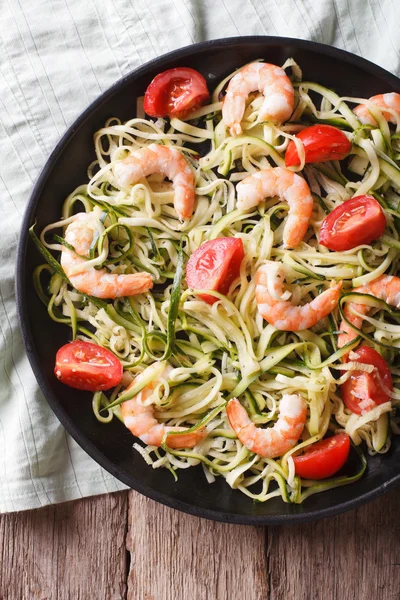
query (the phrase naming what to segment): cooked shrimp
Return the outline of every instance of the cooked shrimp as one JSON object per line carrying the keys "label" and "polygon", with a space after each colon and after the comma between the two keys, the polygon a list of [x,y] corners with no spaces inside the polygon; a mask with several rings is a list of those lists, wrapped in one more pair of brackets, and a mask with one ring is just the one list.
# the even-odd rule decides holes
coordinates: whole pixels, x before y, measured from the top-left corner
{"label": "cooked shrimp", "polygon": [[180,151],[174,148],[158,144],[153,143],[149,145],[133,151],[124,159],[117,162],[114,167],[114,174],[118,183],[121,187],[125,187],[129,184],[136,184],[142,179],[152,174],[160,173],[172,181],[172,185],[174,190],[174,205],[176,212],[181,220],[190,218],[192,216],[195,200],[195,182],[193,173],[188,163]]}
{"label": "cooked shrimp", "polygon": [[222,118],[226,126],[230,129],[231,135],[236,136],[242,133],[241,123],[249,94],[258,91],[264,93],[264,101],[258,117],[259,121],[271,121],[275,123],[282,123],[288,119],[293,112],[294,102],[294,94],[293,85],[283,69],[272,64],[256,62],[246,66],[233,76],[228,85],[222,109]]}
{"label": "cooked shrimp", "polygon": [[256,274],[256,298],[259,312],[264,319],[278,329],[284,331],[297,331],[311,328],[335,308],[339,299],[342,282],[336,283],[332,282],[329,289],[320,294],[309,303],[302,306],[295,306],[286,299],[288,292],[284,292],[283,283],[284,276],[278,263],[267,263],[260,267]]}
{"label": "cooked shrimp", "polygon": [[99,222],[96,212],[90,213],[79,213],[73,222],[68,225],[65,235],[65,240],[74,247],[76,254],[67,248],[63,246],[61,257],[61,266],[73,286],[80,292],[99,298],[115,298],[125,296],[131,296],[144,293],[153,287],[153,281],[151,275],[145,272],[119,275],[108,272],[104,269],[98,270],[93,267],[87,268],[87,260],[81,256],[88,256],[95,232]]}
{"label": "cooked shrimp", "polygon": [[259,113],[259,121],[270,121],[274,123],[281,123],[289,119],[293,111],[294,105],[294,92],[293,85],[283,69],[273,64],[255,62],[246,66],[233,76],[228,85],[222,108],[222,117],[225,124],[230,130],[231,136],[236,136],[242,133],[241,123],[249,94],[256,91],[262,92],[265,98]]}
{"label": "cooked shrimp", "polygon": [[[400,278],[393,276],[383,275],[366,285],[354,289],[353,292],[356,293],[371,295],[384,301],[388,304],[400,309]],[[352,311],[352,308],[362,315],[366,315],[372,307],[365,304],[360,304],[353,302],[348,302],[344,308],[344,314],[348,321],[360,330],[362,326],[363,317],[355,315]],[[358,335],[344,319],[340,326],[340,331],[346,332],[338,335],[338,347],[341,348],[346,344],[354,340]]]}
{"label": "cooked shrimp", "polygon": [[229,421],[243,445],[256,454],[266,458],[276,458],[281,456],[295,446],[302,433],[306,419],[307,410],[306,403],[301,396],[297,394],[292,395],[284,394],[280,402],[279,407],[280,415],[274,426],[263,429],[255,425],[250,419],[245,409],[237,399],[233,399],[228,402],[226,409]]}
{"label": "cooked shrimp", "polygon": [[[160,446],[164,436],[167,432],[174,432],[183,431],[188,429],[184,427],[170,426],[158,422],[154,415],[154,409],[152,404],[145,405],[145,401],[149,399],[160,379],[160,378],[166,378],[172,370],[171,366],[166,364],[160,376],[159,367],[159,363],[154,363],[148,367],[134,379],[127,389],[138,383],[142,379],[149,376],[153,371],[155,379],[147,385],[135,396],[131,399],[121,404],[121,408],[122,416],[125,426],[130,430],[132,434],[140,439],[146,444],[154,446]],[[178,435],[168,436],[166,440],[167,445],[172,448],[192,448],[207,436],[207,431],[203,428],[194,432]]]}
{"label": "cooked shrimp", "polygon": [[[391,92],[393,93],[379,94],[374,96],[369,99],[369,101],[381,109],[392,109],[400,119],[400,93]],[[354,112],[362,124],[370,124],[376,126],[377,122],[376,121],[369,111],[367,105],[361,104],[354,108]],[[395,116],[390,112],[383,110],[382,113],[384,118],[389,122],[396,124],[397,122]]]}
{"label": "cooked shrimp", "polygon": [[284,246],[294,248],[300,243],[306,233],[313,208],[313,201],[309,186],[303,178],[289,170],[281,167],[262,170],[242,180],[237,186],[237,207],[241,210],[247,210],[256,206],[265,198],[277,196],[287,201],[289,208],[288,217],[283,232]]}

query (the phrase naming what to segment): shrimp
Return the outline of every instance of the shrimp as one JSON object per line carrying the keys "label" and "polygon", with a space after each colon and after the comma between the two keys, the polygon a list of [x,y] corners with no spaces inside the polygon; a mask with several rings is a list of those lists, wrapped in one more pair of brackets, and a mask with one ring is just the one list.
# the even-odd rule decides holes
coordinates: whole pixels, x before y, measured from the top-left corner
{"label": "shrimp", "polygon": [[306,233],[313,208],[313,199],[308,184],[303,178],[286,168],[277,167],[262,170],[242,180],[237,186],[237,207],[241,210],[248,210],[258,205],[264,198],[278,196],[286,200],[289,205],[289,214],[283,232],[283,240],[285,248],[298,246]]}
{"label": "shrimp", "polygon": [[[339,298],[342,282],[336,283],[332,282],[329,289],[320,294],[309,303],[302,306],[295,306],[286,299],[288,292],[283,291],[283,275],[279,264],[270,262],[261,266],[256,273],[256,298],[259,312],[264,319],[276,328],[283,331],[297,331],[311,328],[320,320],[328,315],[336,306]],[[271,274],[275,275],[272,280]]]}
{"label": "shrimp", "polygon": [[193,173],[188,163],[180,151],[175,148],[153,143],[137,150],[132,150],[130,154],[124,159],[116,162],[114,166],[114,172],[118,185],[125,187],[129,184],[136,184],[142,179],[152,174],[158,173],[162,174],[171,180],[174,191],[174,207],[180,220],[188,219],[192,216],[195,200],[195,181]]}
{"label": "shrimp", "polygon": [[[148,384],[133,398],[122,403],[121,408],[122,416],[125,426],[130,430],[132,434],[140,439],[146,444],[159,447],[161,445],[164,435],[168,432],[186,431],[186,427],[168,426],[158,422],[154,415],[154,409],[152,404],[146,405],[144,402],[150,398],[160,378],[166,378],[172,370],[172,367],[166,363],[164,368],[160,376],[159,363],[154,363],[145,369],[142,373],[138,374],[128,387],[127,390],[138,383],[142,379],[154,373],[154,379]],[[207,432],[204,427],[196,431],[179,435],[168,436],[166,440],[167,445],[172,448],[192,448],[207,436]]]}
{"label": "shrimp", "polygon": [[275,458],[280,457],[295,446],[301,435],[305,425],[307,410],[306,403],[301,396],[297,394],[292,395],[284,394],[279,405],[280,414],[278,419],[274,426],[263,429],[256,426],[250,419],[245,409],[236,398],[229,401],[226,408],[227,415],[232,428],[233,428],[242,444],[251,451],[265,458]]}
{"label": "shrimp", "polygon": [[[353,289],[354,293],[366,294],[371,295],[384,301],[388,304],[400,309],[400,278],[395,276],[382,275],[375,280],[366,285]],[[366,315],[372,307],[365,304],[359,304],[354,302],[350,302],[345,305],[344,314],[347,320],[360,330],[362,326],[363,317],[353,314],[352,308],[362,315]],[[345,332],[338,336],[338,347],[340,348],[354,340],[358,335],[344,319],[340,326],[340,331]]]}
{"label": "shrimp", "polygon": [[256,91],[262,92],[265,98],[259,113],[258,121],[270,121],[274,123],[280,123],[286,121],[293,112],[294,104],[294,92],[293,85],[283,69],[273,64],[256,62],[247,65],[232,77],[228,85],[222,108],[222,117],[225,124],[230,130],[231,136],[237,136],[242,134],[241,123],[249,94]]}
{"label": "shrimp", "polygon": [[[397,114],[398,119],[400,119],[400,94],[393,92],[389,93],[376,95],[370,98],[369,101],[381,109],[389,108]],[[377,122],[376,121],[369,111],[367,105],[361,104],[354,108],[353,112],[356,114],[361,123],[377,126]],[[389,122],[397,124],[396,117],[390,112],[382,110],[383,117]]]}
{"label": "shrimp", "polygon": [[105,269],[97,270],[93,267],[87,268],[87,261],[81,256],[88,256],[95,232],[99,222],[96,211],[89,213],[78,213],[74,221],[68,225],[65,235],[65,240],[74,247],[75,253],[63,246],[61,257],[61,265],[70,282],[79,292],[99,298],[115,298],[123,296],[131,296],[144,293],[153,287],[153,280],[149,273],[143,272],[132,274],[119,274],[109,273]]}

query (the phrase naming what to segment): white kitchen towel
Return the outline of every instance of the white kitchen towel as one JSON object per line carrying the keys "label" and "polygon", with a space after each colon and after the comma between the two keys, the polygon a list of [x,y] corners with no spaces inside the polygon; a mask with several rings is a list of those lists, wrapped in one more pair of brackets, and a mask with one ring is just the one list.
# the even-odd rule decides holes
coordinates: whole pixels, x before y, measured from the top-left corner
{"label": "white kitchen towel", "polygon": [[14,265],[21,218],[35,180],[59,137],[86,106],[123,75],[156,56],[177,48],[207,39],[245,35],[266,35],[296,37],[333,45],[362,56],[400,75],[400,2],[395,0],[230,0],[60,0],[0,0],[0,216],[2,225],[0,245],[0,512],[29,509],[90,495],[125,489],[123,485],[93,462],[66,433],[48,406],[38,387],[25,354],[17,320],[14,290]]}

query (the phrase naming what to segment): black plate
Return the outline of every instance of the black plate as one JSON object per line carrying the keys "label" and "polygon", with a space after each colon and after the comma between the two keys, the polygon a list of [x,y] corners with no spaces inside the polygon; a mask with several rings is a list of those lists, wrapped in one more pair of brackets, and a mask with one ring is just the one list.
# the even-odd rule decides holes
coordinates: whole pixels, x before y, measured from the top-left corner
{"label": "black plate", "polygon": [[50,222],[59,220],[61,203],[75,187],[87,181],[87,167],[94,158],[93,135],[111,115],[126,120],[134,116],[136,97],[142,95],[154,76],[165,69],[178,66],[190,66],[202,72],[211,88],[232,71],[248,62],[260,58],[280,66],[290,56],[301,65],[304,77],[335,89],[339,94],[366,97],[383,92],[400,91],[399,79],[376,65],[344,51],[320,44],[288,38],[266,37],[243,37],[201,43],[165,55],[148,63],[120,80],[91,105],[75,122],[62,138],[51,155],[34,188],[24,218],[18,251],[17,274],[17,300],[22,331],[29,360],[44,395],[57,416],[70,434],[92,458],[117,478],[142,494],[176,509],[215,520],[258,525],[291,523],[325,517],[351,509],[379,495],[400,480],[400,438],[395,439],[389,454],[368,459],[368,472],[358,483],[313,496],[300,505],[290,505],[276,498],[263,504],[256,504],[239,492],[231,490],[221,477],[212,485],[208,485],[200,468],[181,471],[176,484],[167,469],[152,470],[132,448],[133,438],[129,431],[115,419],[109,426],[99,423],[93,415],[88,395],[71,389],[59,383],[53,375],[54,360],[57,349],[69,340],[69,329],[51,321],[33,289],[32,274],[34,267],[43,261],[29,240],[28,227],[37,219],[37,232]]}

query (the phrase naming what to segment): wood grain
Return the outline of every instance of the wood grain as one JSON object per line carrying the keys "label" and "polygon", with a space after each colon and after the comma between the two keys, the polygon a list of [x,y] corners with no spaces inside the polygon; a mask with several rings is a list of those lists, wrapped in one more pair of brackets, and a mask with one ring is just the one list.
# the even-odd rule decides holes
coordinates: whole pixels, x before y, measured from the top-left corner
{"label": "wood grain", "polygon": [[292,527],[269,528],[267,535],[267,552],[270,576],[271,600],[295,599],[300,600],[387,600],[396,600],[400,598],[400,489],[396,489],[383,497],[354,511],[330,519],[326,519],[315,523]]}
{"label": "wood grain", "polygon": [[0,516],[1,563],[0,568],[0,600],[120,600],[126,597],[127,557],[125,542],[127,527],[127,492],[95,497],[36,510]]}
{"label": "wood grain", "polygon": [[129,492],[129,527],[127,539],[128,548],[131,552],[131,561],[128,582],[127,600],[264,600],[268,597],[267,574],[267,567],[265,555],[265,531],[259,528],[216,523],[181,513],[146,499],[134,492]]}
{"label": "wood grain", "polygon": [[34,511],[0,516],[0,600],[278,600],[400,600],[400,488],[355,511],[319,522],[292,527],[258,528],[215,523],[180,513],[160,505],[133,492],[127,492],[90,498]]}

